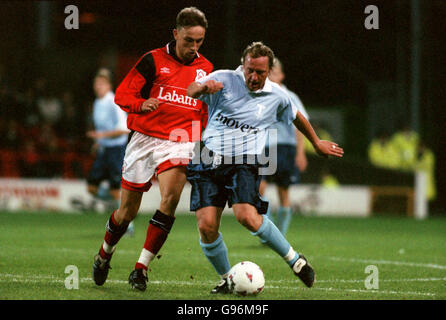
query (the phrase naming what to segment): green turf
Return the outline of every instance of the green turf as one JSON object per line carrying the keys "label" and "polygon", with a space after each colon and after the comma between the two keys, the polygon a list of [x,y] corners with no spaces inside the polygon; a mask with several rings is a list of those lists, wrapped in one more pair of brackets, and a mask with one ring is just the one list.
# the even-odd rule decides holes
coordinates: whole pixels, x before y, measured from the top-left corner
{"label": "green turf", "polygon": [[[223,216],[221,230],[229,251],[229,257],[232,264],[247,259],[260,265],[265,274],[266,282],[264,291],[258,296],[250,299],[265,299],[278,300],[303,299],[446,299],[446,219],[437,218],[420,221],[402,217],[346,218],[294,217],[287,237],[295,249],[303,252],[316,270],[316,282],[313,288],[307,289],[294,275],[282,259],[270,249],[260,244],[258,240],[236,222],[233,216]],[[136,292],[131,290],[126,280],[139,256],[144,240],[149,216],[140,214],[135,221],[136,227],[135,237],[123,237],[113,258],[108,281],[101,287],[96,286],[91,279],[92,260],[102,242],[107,215],[97,214],[16,213],[0,212],[0,299],[229,299],[244,299],[232,295],[220,296],[209,295],[209,291],[218,281],[216,274],[201,252],[195,218],[191,215],[178,215],[172,231],[158,258],[151,265],[147,292]],[[79,271],[79,289],[68,290],[65,286],[65,267],[75,265]],[[366,289],[364,282],[367,276],[364,269],[369,265],[375,265],[379,272],[379,289]]]}

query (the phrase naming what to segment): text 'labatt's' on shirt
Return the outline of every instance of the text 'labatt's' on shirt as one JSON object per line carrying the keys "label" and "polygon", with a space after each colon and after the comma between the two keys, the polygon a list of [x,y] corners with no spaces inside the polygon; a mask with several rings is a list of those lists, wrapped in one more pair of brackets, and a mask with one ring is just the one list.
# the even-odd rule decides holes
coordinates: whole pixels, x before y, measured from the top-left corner
{"label": "text 'labatt's' on shirt", "polygon": [[[164,47],[152,50],[141,57],[116,90],[115,101],[122,109],[128,113],[127,125],[130,130],[137,131],[146,135],[168,140],[180,141],[179,137],[170,134],[181,131],[187,134],[188,139],[184,140],[184,135],[181,136],[181,141],[200,141],[201,131],[200,125],[192,127],[201,121],[201,126],[205,127],[207,120],[207,104],[187,96],[186,91],[190,83],[204,77],[212,71],[213,65],[199,53],[191,62],[184,64],[175,54],[175,40]],[[141,112],[141,103],[150,98],[155,98],[159,100],[159,106],[154,112]]]}

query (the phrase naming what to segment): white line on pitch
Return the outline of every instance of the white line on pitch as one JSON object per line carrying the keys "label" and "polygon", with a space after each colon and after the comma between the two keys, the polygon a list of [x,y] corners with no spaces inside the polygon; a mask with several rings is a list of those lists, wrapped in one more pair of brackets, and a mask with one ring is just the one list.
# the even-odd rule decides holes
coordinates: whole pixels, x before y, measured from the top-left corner
{"label": "white line on pitch", "polygon": [[[371,259],[345,258],[333,256],[322,256],[325,258],[335,261],[344,261],[356,263],[364,263],[387,264],[399,266],[420,267],[435,269],[446,270],[446,265],[442,265],[431,263],[422,263],[402,261],[383,260]],[[83,249],[63,248],[52,248],[51,251],[68,252],[85,253],[88,251]],[[117,248],[117,253],[126,255],[127,254],[137,255],[141,251],[135,250],[131,250],[121,249]],[[258,254],[250,254],[250,256],[260,256],[264,259],[277,259],[278,255],[260,253]],[[239,258],[241,257],[246,259],[246,254],[236,253],[229,253],[229,256],[233,258]]]}
{"label": "white line on pitch", "polygon": [[352,262],[365,263],[384,264],[397,265],[404,266],[417,267],[421,267],[437,269],[446,270],[446,266],[430,263],[418,263],[412,262],[396,261],[386,260],[364,259],[349,258],[333,257],[326,257],[331,260],[336,261],[345,261]]}
{"label": "white line on pitch", "polygon": [[[5,274],[0,274],[0,282],[16,282],[33,283],[45,281],[53,283],[63,283],[64,280],[51,275],[27,276],[23,275]],[[408,291],[410,292],[402,291],[376,290],[353,289],[349,289],[314,287],[310,290],[335,291],[344,292],[383,294],[414,295],[429,296],[436,296],[436,294],[430,293]],[[165,281],[156,280],[154,281],[150,281],[150,284],[155,285],[176,285],[199,286],[215,283],[212,281],[175,281],[177,280]],[[446,278],[421,278],[417,279],[388,279],[391,281],[401,281],[405,280],[410,281],[445,281]],[[285,289],[296,290],[300,289],[299,287],[277,286],[268,285],[264,288],[271,289]],[[330,282],[359,282],[359,280],[318,280],[317,283]],[[108,279],[107,283],[126,284],[129,281],[121,280]],[[92,282],[92,278],[80,278],[80,282]],[[270,280],[267,282],[274,283],[285,282],[285,280]],[[296,282],[298,281],[287,281],[288,283]]]}

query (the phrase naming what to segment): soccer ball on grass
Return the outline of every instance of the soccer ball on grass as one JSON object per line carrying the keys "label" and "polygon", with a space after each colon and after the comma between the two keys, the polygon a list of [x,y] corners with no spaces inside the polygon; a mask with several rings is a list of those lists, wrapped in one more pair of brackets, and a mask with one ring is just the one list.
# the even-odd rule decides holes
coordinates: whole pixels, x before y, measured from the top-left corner
{"label": "soccer ball on grass", "polygon": [[250,295],[257,295],[263,290],[265,282],[263,271],[261,269],[258,265],[252,262],[248,261],[243,261],[238,263],[231,268],[229,272],[228,279],[228,284],[230,289],[234,294],[243,296]]}

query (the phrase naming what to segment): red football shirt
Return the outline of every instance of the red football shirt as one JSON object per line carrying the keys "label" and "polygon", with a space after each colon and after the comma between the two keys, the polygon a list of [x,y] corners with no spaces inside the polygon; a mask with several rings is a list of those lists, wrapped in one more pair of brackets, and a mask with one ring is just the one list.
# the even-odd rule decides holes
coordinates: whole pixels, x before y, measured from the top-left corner
{"label": "red football shirt", "polygon": [[[115,103],[128,113],[127,124],[129,129],[151,136],[167,140],[182,141],[199,141],[201,136],[201,128],[207,124],[207,104],[187,96],[186,91],[190,83],[210,73],[214,66],[203,56],[199,53],[189,64],[185,64],[175,55],[175,40],[163,47],[153,50],[145,54],[135,65],[117,88],[115,95]],[[141,104],[149,98],[156,98],[160,102],[158,108],[151,112],[141,112]],[[193,127],[193,123],[200,124],[202,124]]]}

